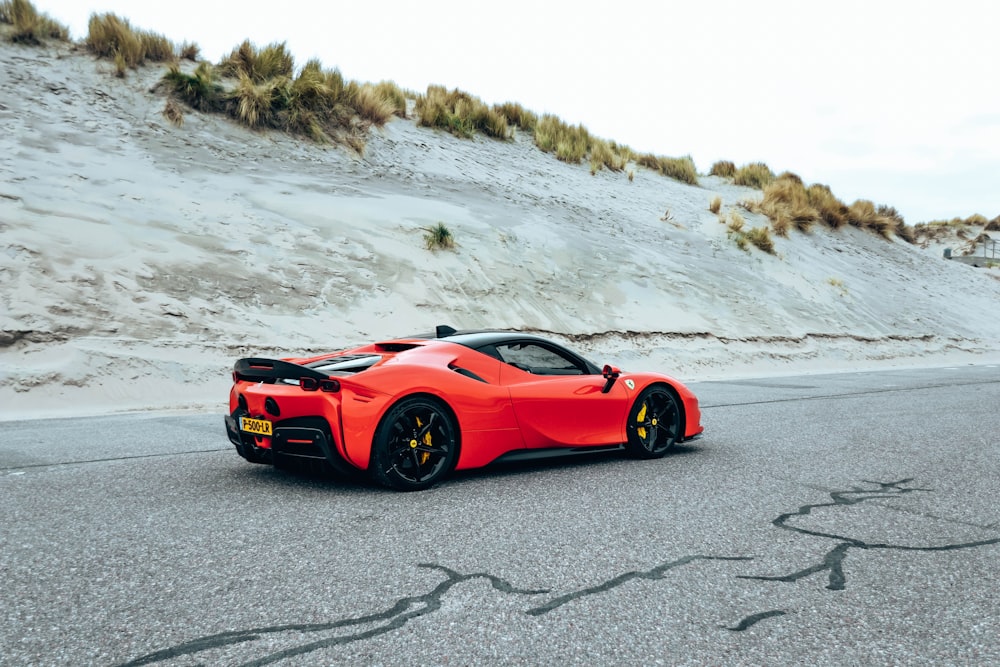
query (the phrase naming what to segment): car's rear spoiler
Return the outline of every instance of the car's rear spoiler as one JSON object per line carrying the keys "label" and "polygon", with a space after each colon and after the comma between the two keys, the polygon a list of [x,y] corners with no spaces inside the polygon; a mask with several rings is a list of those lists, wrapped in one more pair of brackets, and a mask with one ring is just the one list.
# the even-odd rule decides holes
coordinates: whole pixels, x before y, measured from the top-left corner
{"label": "car's rear spoiler", "polygon": [[234,380],[271,383],[279,379],[287,379],[298,380],[303,377],[323,380],[328,379],[330,376],[314,369],[303,366],[286,361],[260,358],[241,358],[234,364]]}

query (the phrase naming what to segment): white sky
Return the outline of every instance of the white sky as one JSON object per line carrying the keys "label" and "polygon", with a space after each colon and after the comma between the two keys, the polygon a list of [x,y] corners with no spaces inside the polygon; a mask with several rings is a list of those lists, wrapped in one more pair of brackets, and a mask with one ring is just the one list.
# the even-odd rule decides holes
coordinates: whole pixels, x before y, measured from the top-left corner
{"label": "white sky", "polygon": [[989,218],[1000,215],[1000,52],[997,45],[1000,5],[990,0],[911,1],[861,0],[761,0],[675,1],[507,0],[503,2],[240,0],[232,3],[215,0],[35,0],[35,7],[70,27],[74,39],[84,38],[91,13],[112,11],[138,28],[160,32],[175,42],[197,42],[203,57],[216,62],[247,38],[260,46],[284,41],[300,66],[313,56],[352,79],[367,81],[390,80],[420,93],[431,82],[459,88],[490,102],[515,101],[536,112],[551,112],[572,123],[582,123],[592,134],[629,145],[635,150],[673,156],[692,155],[700,172],[706,173],[715,160],[764,161],[776,172],[791,170],[808,182],[826,183],[847,204],[859,197],[895,206],[910,223],[982,213]]}

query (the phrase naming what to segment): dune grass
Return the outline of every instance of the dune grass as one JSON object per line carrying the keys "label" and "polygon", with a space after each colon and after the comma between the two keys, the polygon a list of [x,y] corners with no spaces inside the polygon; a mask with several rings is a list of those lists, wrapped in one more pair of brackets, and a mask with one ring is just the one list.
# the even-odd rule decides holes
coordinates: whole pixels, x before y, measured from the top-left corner
{"label": "dune grass", "polygon": [[41,44],[45,39],[55,39],[61,41],[69,41],[69,31],[67,27],[51,18],[46,14],[38,11],[34,4],[27,0],[1,0],[0,5],[0,23],[11,25],[13,28],[9,35],[10,42],[35,45]]}
{"label": "dune grass", "polygon": [[360,153],[364,147],[363,135],[369,125],[382,126],[395,115],[406,115],[407,93],[390,80],[371,85],[345,80],[339,71],[324,69],[320,60],[311,59],[296,74],[294,60],[283,43],[276,43],[260,48],[245,40],[216,66],[203,61],[189,74],[175,63],[171,64],[163,80],[170,93],[191,107],[200,111],[225,113],[245,126],[254,129],[275,129],[306,137],[319,143],[342,141]]}
{"label": "dune grass", "polygon": [[425,246],[428,250],[445,249],[452,249],[455,245],[454,237],[449,228],[443,222],[439,222],[431,228],[424,228],[425,233],[424,236]]}
{"label": "dune grass", "polygon": [[156,62],[172,62],[176,58],[174,45],[169,39],[157,33],[133,28],[128,20],[109,12],[102,14],[92,14],[88,23],[88,34],[85,40],[86,47],[97,56],[110,59],[116,64],[116,68],[118,76],[124,76],[126,69],[136,69],[147,61]]}
{"label": "dune grass", "polygon": [[692,185],[698,185],[697,171],[693,159],[689,156],[679,157],[672,157],[658,156],[650,153],[640,155],[635,158],[637,164],[655,171],[669,178]]}
{"label": "dune grass", "polygon": [[735,164],[731,161],[722,160],[714,163],[711,168],[709,174],[713,176],[717,176],[727,178],[734,178],[736,171]]}
{"label": "dune grass", "polygon": [[877,206],[868,200],[859,200],[848,206],[835,197],[829,187],[821,184],[805,185],[800,177],[790,172],[784,172],[775,178],[763,188],[763,197],[759,200],[742,200],[739,205],[751,212],[765,215],[770,220],[771,228],[778,237],[787,237],[792,227],[807,234],[818,222],[837,230],[847,224],[891,240],[894,235],[910,243],[916,242],[914,229],[909,227],[895,208],[888,206]]}
{"label": "dune grass", "polygon": [[506,102],[506,103],[494,105],[494,110],[503,115],[508,123],[524,131],[530,132],[534,132],[538,121],[538,116],[533,112],[524,108],[521,104],[512,102]]}
{"label": "dune grass", "polygon": [[197,44],[189,42],[183,42],[178,49],[178,54],[180,58],[194,62],[198,62],[200,54],[200,48]]}
{"label": "dune grass", "polygon": [[[631,161],[677,181],[698,185],[698,176],[692,156],[670,157],[634,153],[629,147],[592,136],[584,126],[568,124],[552,114],[540,116],[512,101],[490,107],[469,93],[429,85],[426,95],[418,96],[387,80],[376,84],[346,81],[338,70],[325,70],[318,61],[311,61],[296,74],[294,59],[283,41],[259,48],[246,39],[216,66],[203,62],[187,73],[177,63],[178,57],[196,63],[201,49],[187,41],[178,48],[162,34],[133,28],[128,20],[109,12],[91,15],[84,45],[97,56],[114,61],[118,76],[147,62],[164,62],[170,64],[163,80],[173,97],[200,111],[225,113],[249,128],[273,128],[325,142],[335,137],[361,153],[369,125],[383,126],[392,116],[406,117],[408,99],[415,99],[419,125],[442,128],[464,138],[479,133],[503,140],[513,136],[512,126],[532,134],[537,147],[570,164],[588,160],[592,174],[604,169],[626,172],[631,183],[636,172],[628,167]],[[847,224],[890,238],[894,235],[910,242],[929,233],[933,225],[909,227],[895,209],[860,199],[847,207],[823,184],[804,185],[800,177],[786,171],[777,177],[764,162],[749,163],[737,168],[732,161],[720,160],[711,165],[710,175],[733,179],[734,184],[763,190],[761,201],[739,203],[742,208],[767,215],[776,234],[784,237],[793,226],[804,233],[820,222],[835,230]],[[38,11],[30,0],[0,0],[0,23],[14,26],[6,35],[15,42],[36,43],[49,38],[69,41],[68,28]],[[1000,232],[1000,216],[991,220],[977,214],[961,222]],[[163,114],[174,124],[183,123],[183,111],[169,100]],[[722,206],[713,200],[709,207],[716,215]]]}
{"label": "dune grass", "polygon": [[294,74],[294,59],[287,49],[285,43],[274,43],[258,49],[250,40],[245,40],[220,62],[218,68],[221,75],[225,77],[241,78],[245,77],[255,84],[259,84],[273,79],[291,78]]}
{"label": "dune grass", "polygon": [[173,125],[176,127],[182,127],[184,119],[183,111],[178,103],[172,98],[168,98],[162,113],[165,118]]}
{"label": "dune grass", "polygon": [[709,205],[708,210],[714,214],[718,215],[721,209],[722,201],[721,196],[716,196],[710,201]]}
{"label": "dune grass", "polygon": [[818,211],[811,205],[807,191],[801,179],[797,175],[785,172],[766,186],[760,206],[762,212],[775,223],[775,231],[780,236],[785,236],[790,225],[802,232],[808,232],[820,218]]}
{"label": "dune grass", "polygon": [[746,237],[748,241],[759,249],[769,254],[775,255],[774,244],[767,227],[754,227],[746,232]]}
{"label": "dune grass", "polygon": [[775,177],[772,171],[765,163],[759,162],[745,164],[735,171],[733,177],[735,184],[763,190]]}
{"label": "dune grass", "polygon": [[736,233],[742,232],[745,224],[745,219],[737,210],[730,210],[728,216],[725,220],[729,232]]}
{"label": "dune grass", "polygon": [[719,221],[727,225],[727,236],[742,250],[749,252],[751,245],[769,254],[776,254],[773,240],[768,227],[764,226],[747,229],[744,217],[736,209],[730,209],[727,216],[720,216]]}
{"label": "dune grass", "polygon": [[448,91],[445,87],[437,85],[429,85],[425,94],[417,97],[415,108],[419,126],[442,128],[459,137],[469,138],[478,132],[497,139],[509,139],[511,133],[506,117],[500,112],[488,106],[480,99],[458,89]]}
{"label": "dune grass", "polygon": [[809,203],[816,211],[820,220],[829,227],[833,229],[839,229],[847,223],[847,206],[834,196],[830,188],[822,184],[812,184],[805,190]]}
{"label": "dune grass", "polygon": [[600,139],[595,139],[591,142],[589,157],[592,171],[597,171],[606,167],[610,170],[616,172],[623,171],[628,162],[630,157],[630,153],[627,149],[623,150],[612,142]]}
{"label": "dune grass", "polygon": [[203,62],[190,74],[185,73],[175,64],[171,65],[163,78],[169,89],[182,101],[195,110],[206,112],[220,112],[225,109],[224,88],[217,80],[217,76],[213,67],[208,62]]}
{"label": "dune grass", "polygon": [[545,114],[537,122],[534,134],[534,141],[537,147],[545,152],[554,153],[558,160],[570,163],[578,163],[588,154],[588,149],[592,142],[592,138],[586,128],[581,125],[569,125],[553,114]]}

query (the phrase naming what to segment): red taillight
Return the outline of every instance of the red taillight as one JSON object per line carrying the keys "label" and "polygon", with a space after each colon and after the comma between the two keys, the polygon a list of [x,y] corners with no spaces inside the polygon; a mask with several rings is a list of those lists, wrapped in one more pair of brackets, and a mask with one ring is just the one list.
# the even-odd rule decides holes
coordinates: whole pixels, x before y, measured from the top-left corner
{"label": "red taillight", "polygon": [[318,379],[310,377],[301,377],[299,380],[299,387],[305,391],[315,391],[320,390],[324,392],[338,392],[341,388],[339,381],[334,379]]}

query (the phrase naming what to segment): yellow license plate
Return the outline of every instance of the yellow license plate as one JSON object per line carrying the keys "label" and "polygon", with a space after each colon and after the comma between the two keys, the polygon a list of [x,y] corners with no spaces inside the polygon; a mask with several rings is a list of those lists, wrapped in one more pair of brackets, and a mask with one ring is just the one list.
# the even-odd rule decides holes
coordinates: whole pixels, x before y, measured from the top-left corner
{"label": "yellow license plate", "polygon": [[260,419],[254,419],[246,417],[240,417],[240,427],[243,432],[251,433],[257,435],[268,436],[272,436],[272,422]]}

